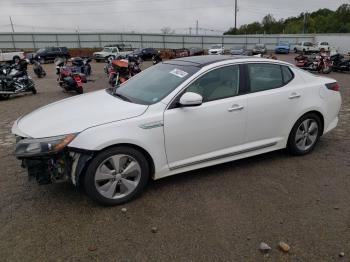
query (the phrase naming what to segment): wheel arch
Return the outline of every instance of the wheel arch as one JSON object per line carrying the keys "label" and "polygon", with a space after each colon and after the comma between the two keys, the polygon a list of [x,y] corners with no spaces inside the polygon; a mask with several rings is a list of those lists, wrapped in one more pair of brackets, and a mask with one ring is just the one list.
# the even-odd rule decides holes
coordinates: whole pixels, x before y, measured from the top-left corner
{"label": "wheel arch", "polygon": [[129,143],[118,143],[120,144],[116,144],[110,145],[96,151],[94,151],[92,157],[87,160],[84,164],[79,173],[74,175],[77,177],[77,187],[82,188],[83,183],[87,167],[88,167],[94,157],[98,154],[113,147],[120,147],[118,146],[130,147],[142,153],[145,157],[149,165],[150,171],[150,177],[154,178],[155,170],[155,166],[154,161],[150,153],[145,149],[135,144]]}
{"label": "wheel arch", "polygon": [[305,115],[308,114],[314,114],[318,116],[321,122],[321,129],[322,131],[321,136],[323,135],[324,131],[324,117],[322,113],[320,111],[316,110],[310,110],[306,112],[305,112],[298,117],[294,122],[289,131],[287,143],[288,143],[291,134],[294,126],[297,122],[301,118]]}

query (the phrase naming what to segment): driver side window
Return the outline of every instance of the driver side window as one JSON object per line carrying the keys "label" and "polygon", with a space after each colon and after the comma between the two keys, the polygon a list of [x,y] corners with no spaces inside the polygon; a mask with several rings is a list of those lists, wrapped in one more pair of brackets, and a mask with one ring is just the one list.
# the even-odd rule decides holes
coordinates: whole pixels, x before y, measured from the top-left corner
{"label": "driver side window", "polygon": [[207,73],[198,79],[189,86],[186,91],[189,92],[193,92],[199,94],[203,97],[203,102],[208,102],[220,99],[222,99],[238,95],[239,91],[239,65],[231,65],[216,69],[215,69]]}

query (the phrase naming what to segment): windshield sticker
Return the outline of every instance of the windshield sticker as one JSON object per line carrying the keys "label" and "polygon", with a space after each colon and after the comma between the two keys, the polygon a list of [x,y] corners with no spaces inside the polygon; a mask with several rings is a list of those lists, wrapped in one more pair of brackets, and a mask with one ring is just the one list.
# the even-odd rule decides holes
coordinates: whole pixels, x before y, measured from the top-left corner
{"label": "windshield sticker", "polygon": [[169,72],[172,74],[181,78],[186,77],[184,76],[188,75],[188,73],[179,69],[176,68],[171,71]]}

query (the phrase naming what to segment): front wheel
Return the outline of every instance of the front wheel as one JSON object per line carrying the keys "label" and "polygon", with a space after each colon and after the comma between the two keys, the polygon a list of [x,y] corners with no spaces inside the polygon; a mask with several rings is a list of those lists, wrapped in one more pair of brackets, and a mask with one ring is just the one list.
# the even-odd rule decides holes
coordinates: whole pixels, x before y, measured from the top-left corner
{"label": "front wheel", "polygon": [[332,67],[326,64],[324,66],[323,64],[322,71],[323,74],[328,74],[332,71]]}
{"label": "front wheel", "polygon": [[149,165],[144,155],[139,151],[131,147],[117,146],[101,152],[96,156],[88,166],[84,180],[84,185],[85,191],[90,198],[104,205],[116,205],[126,203],[141,193],[148,181],[150,172]]}
{"label": "front wheel", "polygon": [[290,153],[294,155],[304,155],[312,151],[319,139],[322,133],[322,127],[320,117],[313,113],[310,113],[303,116],[295,123],[289,136],[288,143],[288,148]]}

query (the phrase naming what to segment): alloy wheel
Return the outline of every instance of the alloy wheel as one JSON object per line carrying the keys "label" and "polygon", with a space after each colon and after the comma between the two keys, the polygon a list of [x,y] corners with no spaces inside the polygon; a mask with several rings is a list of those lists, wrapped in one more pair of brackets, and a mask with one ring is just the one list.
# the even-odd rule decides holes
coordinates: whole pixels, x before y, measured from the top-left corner
{"label": "alloy wheel", "polygon": [[317,141],[318,133],[318,124],[316,120],[312,119],[305,119],[299,126],[295,134],[295,143],[297,148],[302,151],[306,151],[312,147],[315,143]]}
{"label": "alloy wheel", "polygon": [[141,178],[141,168],[139,163],[132,156],[124,154],[117,154],[119,155],[114,155],[108,158],[101,163],[96,170],[94,180],[95,178],[95,186],[98,192],[103,196],[109,199],[119,199],[127,196],[133,192],[136,188],[140,182]]}

